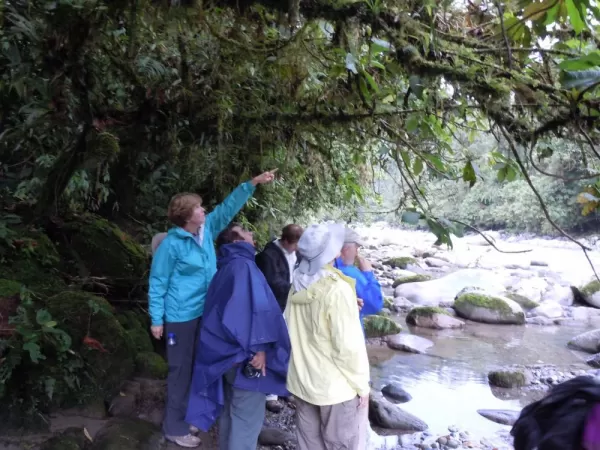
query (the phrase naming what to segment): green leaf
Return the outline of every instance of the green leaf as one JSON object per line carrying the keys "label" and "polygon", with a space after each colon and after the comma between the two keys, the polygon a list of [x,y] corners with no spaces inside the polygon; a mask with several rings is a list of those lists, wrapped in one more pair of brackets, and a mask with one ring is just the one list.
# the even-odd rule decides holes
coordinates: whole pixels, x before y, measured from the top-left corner
{"label": "green leaf", "polygon": [[361,93],[363,96],[366,102],[370,103],[371,99],[371,94],[368,89],[367,85],[365,81],[365,78],[361,77],[358,80]]}
{"label": "green leaf", "polygon": [[362,71],[362,74],[365,78],[375,93],[379,92],[379,87],[372,76],[367,72],[366,71]]}
{"label": "green leaf", "polygon": [[575,71],[584,70],[600,66],[600,51],[594,51],[590,53],[577,58],[570,59],[562,61],[559,65],[559,68],[565,71]]}
{"label": "green leaf", "polygon": [[417,212],[413,211],[406,211],[402,214],[401,218],[401,222],[414,225],[418,224],[419,221],[421,217],[421,214]]}
{"label": "green leaf", "polygon": [[590,69],[586,70],[572,72],[563,72],[562,77],[562,84],[565,89],[576,89],[580,91],[587,89],[599,83],[600,83],[600,70],[596,69]]}
{"label": "green leaf", "polygon": [[565,2],[569,18],[575,32],[578,34],[586,28],[586,25],[580,13],[580,12],[575,4],[574,0],[565,0]]}
{"label": "green leaf", "polygon": [[40,325],[44,325],[51,321],[52,321],[52,317],[48,311],[44,309],[41,309],[37,311],[36,318],[36,322]]}
{"label": "green leaf", "polygon": [[501,182],[505,181],[507,174],[507,165],[503,165],[498,171],[497,175],[497,179],[500,183]]}
{"label": "green leaf", "polygon": [[23,350],[29,352],[29,355],[32,362],[37,364],[39,361],[45,359],[45,356],[41,354],[40,348],[39,345],[33,342],[28,342],[23,345]]}
{"label": "green leaf", "polygon": [[420,175],[423,169],[423,162],[421,158],[420,157],[416,157],[413,164],[413,172],[415,176],[416,176]]}
{"label": "green leaf", "polygon": [[428,154],[427,154],[423,156],[433,164],[436,169],[441,172],[446,172],[447,168],[443,162],[442,162],[441,158],[436,155]]}
{"label": "green leaf", "polygon": [[470,187],[473,187],[477,180],[476,172],[473,163],[470,161],[468,161],[463,169],[463,173],[462,177],[465,182],[469,182]]}
{"label": "green leaf", "polygon": [[403,150],[400,152],[401,156],[401,157],[404,163],[407,168],[410,167],[410,161],[411,163],[410,155],[407,151]]}

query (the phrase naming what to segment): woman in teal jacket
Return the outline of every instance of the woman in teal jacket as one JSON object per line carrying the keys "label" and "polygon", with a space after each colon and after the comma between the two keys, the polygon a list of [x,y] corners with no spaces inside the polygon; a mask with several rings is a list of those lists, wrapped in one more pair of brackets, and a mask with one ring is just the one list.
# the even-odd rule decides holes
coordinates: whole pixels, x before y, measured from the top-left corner
{"label": "woman in teal jacket", "polygon": [[152,323],[151,330],[154,337],[160,340],[165,330],[167,337],[167,359],[169,367],[167,382],[167,400],[163,428],[166,439],[184,447],[197,447],[201,440],[190,433],[190,427],[185,421],[196,340],[202,315],[208,287],[216,271],[216,256],[213,241],[227,226],[252,195],[257,185],[271,182],[274,178],[274,171],[266,172],[239,186],[211,213],[205,216],[201,197],[195,194],[185,193],[175,195],[170,202],[168,210],[169,220],[175,225],[160,244],[153,257],[149,283],[149,310]]}

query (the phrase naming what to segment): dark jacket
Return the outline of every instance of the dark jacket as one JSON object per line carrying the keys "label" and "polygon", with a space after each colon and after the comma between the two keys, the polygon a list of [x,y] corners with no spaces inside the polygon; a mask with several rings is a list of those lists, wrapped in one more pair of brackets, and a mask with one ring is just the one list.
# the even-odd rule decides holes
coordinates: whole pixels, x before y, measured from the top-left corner
{"label": "dark jacket", "polygon": [[[248,243],[238,242],[221,247],[217,271],[208,290],[200,333],[197,345],[192,383],[187,412],[186,422],[206,431],[212,426],[218,417],[224,404],[223,375],[237,365],[237,373],[234,386],[240,389],[284,396],[289,395],[286,388],[286,378],[291,349],[288,332],[282,313],[264,277],[254,262],[254,247]],[[266,376],[252,379],[246,378],[241,372],[245,362],[257,351],[266,351]]]}
{"label": "dark jacket", "polygon": [[255,260],[257,265],[263,273],[276,299],[280,306],[284,312],[291,286],[290,279],[290,268],[286,257],[282,249],[273,241],[266,245],[262,252],[257,255]]}
{"label": "dark jacket", "polygon": [[589,376],[580,376],[553,387],[544,398],[525,407],[510,432],[514,438],[514,450],[577,450],[597,448],[600,444],[600,424],[594,422],[598,420],[596,408],[600,401],[600,383],[595,379]]}

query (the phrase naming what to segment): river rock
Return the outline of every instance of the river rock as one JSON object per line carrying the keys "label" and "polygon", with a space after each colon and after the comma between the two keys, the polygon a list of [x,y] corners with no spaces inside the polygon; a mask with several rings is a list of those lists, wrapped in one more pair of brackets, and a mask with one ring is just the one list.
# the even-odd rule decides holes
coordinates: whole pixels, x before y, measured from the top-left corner
{"label": "river rock", "polygon": [[454,307],[460,317],[478,322],[496,324],[525,324],[525,314],[518,304],[508,298],[487,293],[473,292],[466,292],[457,296]]}
{"label": "river rock", "polygon": [[444,309],[436,307],[416,307],[411,309],[406,319],[407,324],[424,328],[437,329],[447,329],[460,328],[464,326],[465,323],[453,317]]}
{"label": "river rock", "polygon": [[507,410],[478,410],[477,412],[482,416],[494,422],[505,425],[513,425],[519,417],[520,413],[519,411]]}
{"label": "river rock", "polygon": [[278,428],[268,427],[264,427],[261,431],[258,438],[258,444],[266,446],[285,446],[289,442],[296,442],[296,436],[292,433]]}
{"label": "river rock", "polygon": [[411,310],[414,306],[414,304],[405,298],[403,297],[396,297],[393,301],[393,306],[392,310],[396,312],[402,312]]}
{"label": "river rock", "polygon": [[591,357],[587,359],[586,358],[586,363],[592,367],[595,368],[600,368],[600,353],[597,353]]}
{"label": "river rock", "polygon": [[555,302],[563,306],[572,306],[574,302],[574,296],[572,288],[568,286],[555,285],[545,292],[542,297],[542,301],[545,302],[550,301]]}
{"label": "river rock", "polygon": [[162,432],[160,428],[148,422],[137,419],[125,419],[117,418],[111,420],[102,428],[98,431],[90,448],[92,450],[106,450],[110,449],[129,450],[162,450],[165,446]]}
{"label": "river rock", "polygon": [[449,266],[449,263],[446,261],[438,258],[432,257],[428,257],[424,259],[425,264],[429,267],[437,268],[441,268]]}
{"label": "river rock", "polygon": [[363,322],[366,336],[369,338],[381,337],[389,335],[393,335],[398,333],[403,330],[399,325],[390,318],[382,316],[374,315],[365,317]]}
{"label": "river rock", "polygon": [[573,338],[568,344],[569,347],[578,350],[590,353],[596,353],[600,351],[600,329],[596,329],[579,335]]}
{"label": "river rock", "polygon": [[546,302],[541,305],[531,310],[531,315],[535,317],[536,316],[544,317],[550,319],[559,318],[563,316],[563,310],[561,305],[557,303],[553,302]]}
{"label": "river rock", "polygon": [[498,370],[490,371],[488,374],[488,382],[493,386],[503,388],[513,388],[522,387],[530,383],[531,378],[531,374],[524,369],[509,368],[509,369]]}
{"label": "river rock", "polygon": [[415,283],[427,281],[431,280],[433,278],[429,275],[425,274],[413,274],[406,276],[401,276],[395,279],[392,285],[393,288],[395,288],[402,284]]}
{"label": "river rock", "polygon": [[467,287],[477,287],[484,288],[487,292],[500,294],[505,291],[503,284],[503,278],[487,270],[479,269],[462,269],[434,280],[416,283],[408,283],[397,286],[395,290],[395,297],[404,297],[416,305],[425,306],[429,306],[452,305],[455,297],[461,290]]}
{"label": "river rock", "polygon": [[398,382],[392,381],[383,388],[381,392],[387,399],[395,403],[405,403],[411,400],[412,396],[402,388]]}
{"label": "river rock", "polygon": [[398,334],[393,336],[389,336],[387,339],[387,344],[389,348],[396,350],[407,351],[405,352],[421,354],[427,352],[425,351],[434,345],[433,342],[427,339],[416,335],[404,334]]}
{"label": "river rock", "polygon": [[369,419],[377,426],[384,428],[402,431],[406,431],[417,432],[427,430],[427,424],[415,416],[403,410],[399,407],[391,403],[381,396],[374,396],[372,395],[369,400]]}
{"label": "river rock", "polygon": [[538,316],[534,317],[526,318],[526,323],[532,325],[545,326],[549,326],[556,325],[555,321],[556,320],[547,318],[545,317]]}
{"label": "river rock", "polygon": [[578,295],[576,296],[585,303],[591,306],[596,308],[600,308],[600,281],[594,280],[579,289],[573,288]]}

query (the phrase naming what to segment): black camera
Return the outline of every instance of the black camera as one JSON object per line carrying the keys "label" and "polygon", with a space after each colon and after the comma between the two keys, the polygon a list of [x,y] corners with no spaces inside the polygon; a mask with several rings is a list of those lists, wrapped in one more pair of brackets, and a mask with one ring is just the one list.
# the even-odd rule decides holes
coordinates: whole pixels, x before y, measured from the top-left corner
{"label": "black camera", "polygon": [[254,354],[253,354],[250,359],[246,362],[242,370],[243,375],[247,378],[251,379],[255,378],[259,378],[262,374],[261,371],[253,367],[250,362],[254,356]]}

